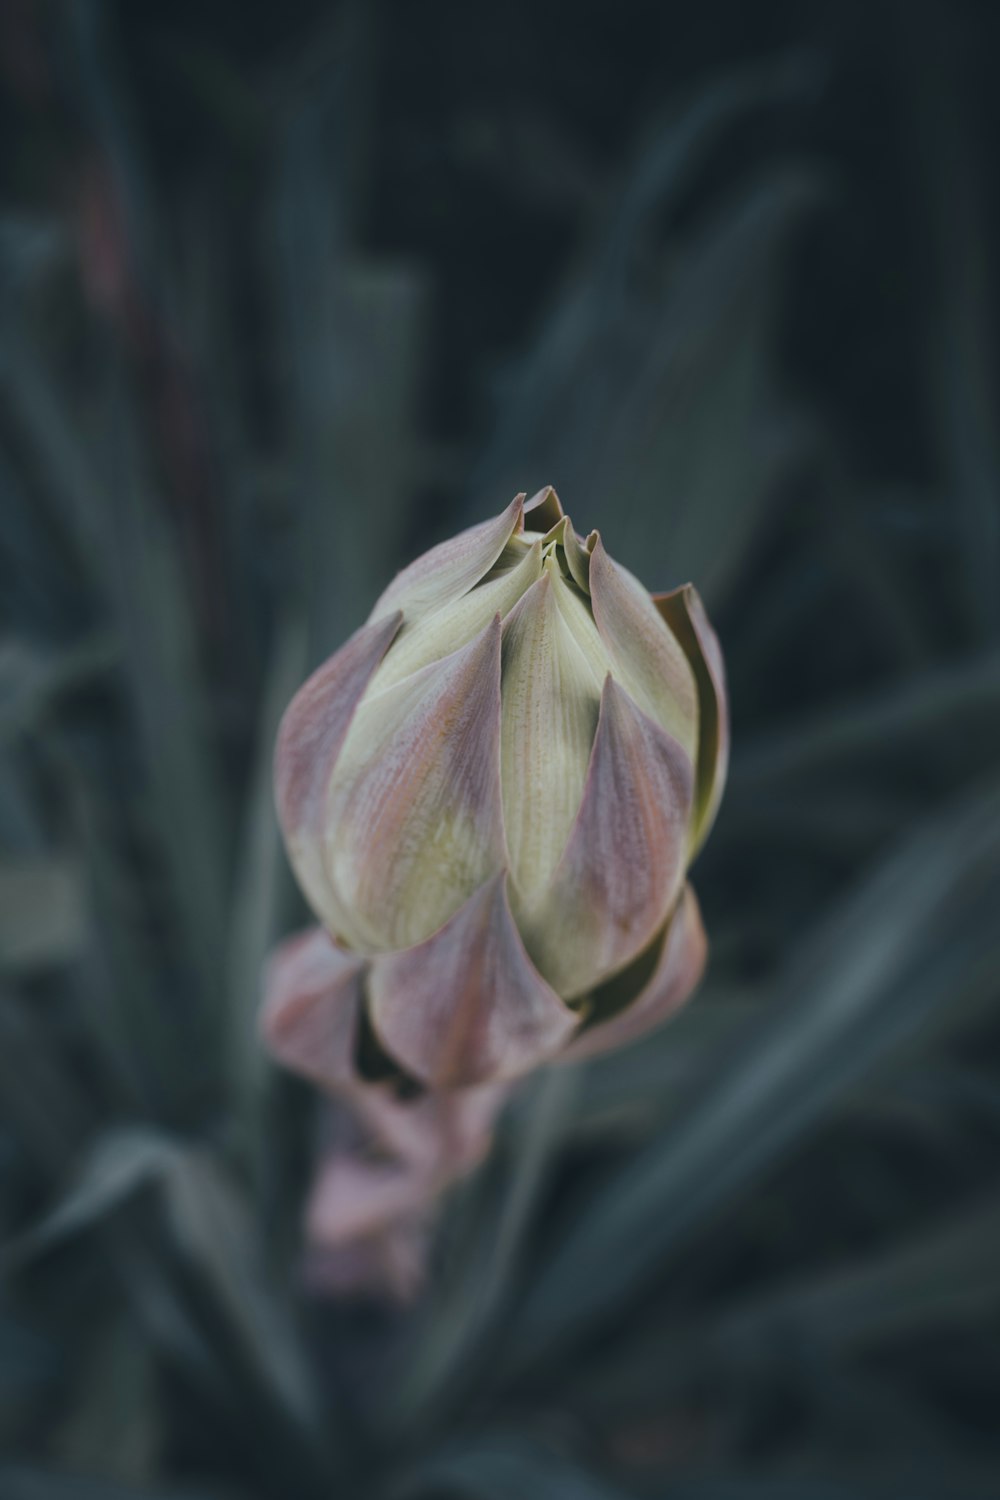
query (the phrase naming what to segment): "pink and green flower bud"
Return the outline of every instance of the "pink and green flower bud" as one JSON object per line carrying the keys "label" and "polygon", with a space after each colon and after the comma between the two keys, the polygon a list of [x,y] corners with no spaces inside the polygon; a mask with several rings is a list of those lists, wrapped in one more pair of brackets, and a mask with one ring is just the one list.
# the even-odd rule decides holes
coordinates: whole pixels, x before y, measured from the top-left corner
{"label": "pink and green flower bud", "polygon": [[347,1083],[363,1040],[387,1069],[432,1089],[462,1088],[515,1077],[558,1055],[575,1056],[617,1046],[647,1030],[683,1002],[701,975],[706,943],[686,872],[717,811],[727,770],[728,722],[721,652],[693,587],[654,597],[608,555],[596,531],[581,539],[550,488],[428,552],[398,575],[376,604],[369,621],[302,688],[284,716],[275,761],[280,822],[297,878],[329,937],[324,1000],[269,1007],[264,1027],[277,1055],[320,1081]]}

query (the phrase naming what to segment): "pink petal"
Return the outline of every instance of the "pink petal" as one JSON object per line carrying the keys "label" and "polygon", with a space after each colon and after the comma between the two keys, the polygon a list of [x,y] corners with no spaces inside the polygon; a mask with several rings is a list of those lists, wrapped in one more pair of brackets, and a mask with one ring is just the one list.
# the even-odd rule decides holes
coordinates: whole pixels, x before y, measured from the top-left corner
{"label": "pink petal", "polygon": [[500,621],[497,615],[471,643],[364,702],[342,750],[328,794],[326,810],[326,868],[340,914],[337,929],[354,948],[376,952],[408,947],[435,932],[483,882],[504,865],[505,855],[500,786]]}
{"label": "pink petal", "polygon": [[396,1221],[427,1210],[436,1196],[429,1176],[403,1165],[384,1164],[335,1153],[324,1161],[316,1178],[307,1211],[307,1236],[312,1242],[325,1247],[337,1247],[384,1229]]}
{"label": "pink petal", "polygon": [[614,674],[642,709],[678,741],[693,761],[696,753],[698,724],[698,699],[693,673],[683,650],[659,614],[651,598],[636,578],[610,558],[598,536],[591,551],[589,578],[594,619],[610,657]]}
{"label": "pink petal", "polygon": [[688,884],[675,913],[658,942],[659,954],[652,974],[637,997],[608,1019],[585,1028],[560,1055],[559,1061],[576,1062],[628,1045],[667,1020],[689,997],[702,977],[707,957],[707,941],[693,889]]}
{"label": "pink petal", "polygon": [[402,610],[409,620],[461,598],[487,574],[514,533],[521,529],[525,495],[519,494],[499,516],[463,531],[457,536],[430,549],[401,571],[378,599],[370,617],[373,622],[396,610]]}
{"label": "pink petal", "polygon": [[352,1082],[356,1076],[355,1060],[359,1009],[363,1001],[364,961],[341,951],[322,928],[316,927],[288,939],[274,952],[268,970],[260,1024],[263,1040],[273,1056],[285,1066],[327,1089]]}
{"label": "pink petal", "polygon": [[402,953],[383,956],[374,961],[370,987],[372,1024],[385,1049],[408,1071],[432,1088],[465,1087],[484,1081],[519,1076],[552,1055],[577,1026],[577,1019],[537,974],[525,952],[510,911],[502,873],[478,890],[449,922],[426,941]]}
{"label": "pink petal", "polygon": [[578,998],[634,958],[650,942],[673,906],[685,873],[694,770],[678,742],[642,712],[609,673],[604,685],[599,719],[581,806],[567,845],[547,891],[521,919],[526,946],[540,972],[566,1000]]}
{"label": "pink petal", "polygon": [[670,593],[653,595],[653,602],[684,650],[695,676],[699,695],[698,791],[692,853],[701,846],[715,818],[725,785],[729,756],[730,732],[724,663],[718,639],[710,623],[697,590],[689,584]]}
{"label": "pink petal", "polygon": [[325,796],[334,765],[361,697],[399,627],[402,617],[398,612],[358,630],[338,652],[313,674],[294,697],[283,717],[278,736],[274,767],[277,810],[293,869],[310,903],[319,916],[329,915],[330,899],[323,858]]}

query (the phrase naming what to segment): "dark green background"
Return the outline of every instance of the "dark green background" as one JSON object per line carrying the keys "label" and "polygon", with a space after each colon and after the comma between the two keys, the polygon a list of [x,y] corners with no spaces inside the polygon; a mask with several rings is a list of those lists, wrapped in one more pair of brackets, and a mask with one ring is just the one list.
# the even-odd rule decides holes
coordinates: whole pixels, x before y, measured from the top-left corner
{"label": "dark green background", "polygon": [[[1000,7],[987,3],[584,3],[168,4],[0,2],[0,1139],[0,1495],[3,1500],[313,1500],[318,1497],[502,1500],[853,1500],[1000,1495],[1000,1056],[1000,450],[996,381]],[[487,1167],[448,1200],[426,1299],[409,1312],[315,1302],[301,1287],[299,1221],[316,1136],[311,1095],[270,1068],[254,1038],[261,966],[273,941],[304,919],[274,828],[268,762],[279,712],[309,668],[341,643],[401,561],[550,481],[574,518],[655,589],[692,579],[703,592],[728,656],[734,720],[732,784],[695,878],[713,944],[709,979],[684,1015],[638,1048],[522,1089]]]}

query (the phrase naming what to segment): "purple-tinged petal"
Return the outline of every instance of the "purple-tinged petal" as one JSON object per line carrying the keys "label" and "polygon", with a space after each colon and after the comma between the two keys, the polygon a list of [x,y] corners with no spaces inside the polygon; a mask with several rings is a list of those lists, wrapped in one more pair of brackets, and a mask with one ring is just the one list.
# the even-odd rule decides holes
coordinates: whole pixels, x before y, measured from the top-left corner
{"label": "purple-tinged petal", "polygon": [[680,743],[693,762],[696,754],[698,730],[698,699],[694,676],[685,653],[661,617],[649,594],[634,576],[611,559],[598,536],[592,548],[589,575],[593,613],[600,635],[611,659],[614,675],[627,689],[638,705]]}
{"label": "purple-tinged petal", "polygon": [[654,604],[684,650],[695,676],[699,697],[699,739],[697,765],[697,789],[692,854],[702,845],[712,825],[720,803],[728,770],[730,730],[724,663],[718,639],[710,623],[697,590],[689,584],[672,592],[653,596]]}
{"label": "purple-tinged petal", "polygon": [[329,787],[326,806],[326,869],[339,912],[336,929],[351,947],[371,953],[406,948],[435,932],[506,860],[500,790],[500,623],[498,615],[471,643],[383,692],[367,695],[350,728]]}
{"label": "purple-tinged petal", "polygon": [[507,550],[517,558],[511,565],[497,568],[460,599],[444,609],[430,612],[413,623],[405,622],[372,680],[370,691],[373,696],[427,666],[446,657],[478,636],[498,613],[502,620],[542,573],[542,539],[530,544],[516,537]]}
{"label": "purple-tinged petal", "polygon": [[548,889],[532,904],[517,910],[527,949],[540,972],[566,1001],[578,998],[634,958],[651,941],[673,905],[684,877],[693,787],[693,766],[677,741],[640,710],[609,673],[602,695],[599,720],[582,801],[570,838]]}
{"label": "purple-tinged petal", "polygon": [[657,952],[652,973],[637,996],[607,1018],[586,1026],[560,1054],[559,1062],[576,1062],[626,1046],[660,1025],[676,1012],[690,996],[702,977],[706,963],[708,947],[697,901],[692,889],[688,884],[673,916],[656,943]]}
{"label": "purple-tinged petal", "polygon": [[524,503],[524,524],[526,529],[543,534],[548,533],[563,517],[563,509],[555,490],[552,486],[546,486]]}
{"label": "purple-tinged petal", "polygon": [[507,902],[504,877],[501,873],[474,894],[449,922],[426,941],[406,951],[382,956],[374,961],[369,989],[371,1022],[382,1045],[406,1070],[432,1088],[464,1087],[491,1080],[517,1077],[552,1056],[573,1032],[579,1020],[534,970],[524,949]]}
{"label": "purple-tinged petal", "polygon": [[293,699],[283,716],[277,742],[274,766],[276,805],[289,857],[299,883],[317,915],[336,927],[324,866],[325,800],[333,769],[361,697],[395,635],[403,617],[397,612],[375,623],[362,626],[337,653],[312,674]]}
{"label": "purple-tinged petal", "polygon": [[339,949],[323,928],[316,927],[299,934],[283,942],[271,957],[265,984],[265,997],[260,1017],[260,1031],[267,1048],[279,1062],[322,1087],[335,1088],[355,1082],[356,1076],[355,1060],[360,1007],[363,1002],[364,961]]}
{"label": "purple-tinged petal", "polygon": [[520,493],[498,517],[467,529],[457,536],[430,549],[401,571],[378,599],[370,617],[372,622],[401,609],[408,621],[459,599],[488,573],[510,539],[522,527],[524,495]]}

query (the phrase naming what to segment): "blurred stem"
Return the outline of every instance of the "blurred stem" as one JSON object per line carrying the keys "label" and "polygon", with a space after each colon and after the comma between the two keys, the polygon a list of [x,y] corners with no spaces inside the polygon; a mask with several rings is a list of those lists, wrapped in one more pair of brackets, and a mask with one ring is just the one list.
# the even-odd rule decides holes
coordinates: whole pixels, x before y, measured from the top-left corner
{"label": "blurred stem", "polygon": [[452,1399],[473,1380],[486,1361],[491,1336],[519,1265],[524,1243],[542,1195],[572,1106],[578,1079],[578,1068],[553,1066],[534,1080],[530,1095],[512,1119],[510,1150],[512,1165],[501,1192],[495,1217],[474,1211],[482,1205],[484,1194],[477,1194],[472,1210],[481,1241],[479,1252],[461,1257],[465,1275],[452,1281],[428,1307],[424,1329],[411,1364],[404,1377],[391,1425],[414,1433],[424,1430],[445,1413]]}

